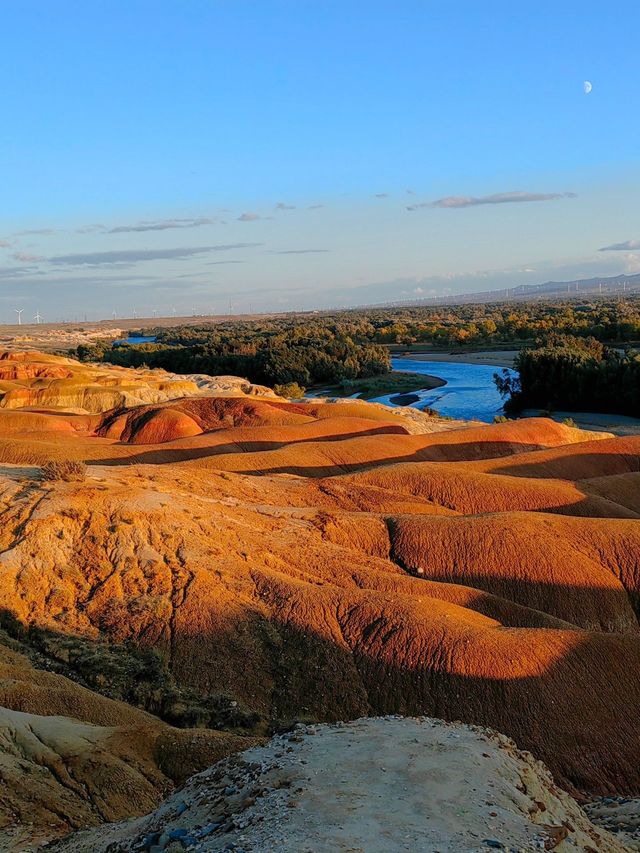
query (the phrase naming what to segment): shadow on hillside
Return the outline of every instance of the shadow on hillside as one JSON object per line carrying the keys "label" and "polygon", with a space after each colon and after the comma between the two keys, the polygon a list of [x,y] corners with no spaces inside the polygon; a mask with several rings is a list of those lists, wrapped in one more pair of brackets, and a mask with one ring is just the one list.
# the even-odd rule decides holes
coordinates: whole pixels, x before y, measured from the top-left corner
{"label": "shadow on hillside", "polygon": [[518,461],[514,464],[493,468],[491,473],[508,475],[518,477],[563,479],[572,481],[628,473],[640,473],[640,454],[620,453],[572,453],[568,451],[553,458],[525,461]]}
{"label": "shadow on hillside", "polygon": [[[460,462],[469,463],[547,449],[536,445],[494,441],[486,442],[434,442],[405,454],[382,456],[377,445],[371,448],[371,458],[357,458],[365,456],[366,443],[359,447],[360,438],[365,442],[380,435],[364,436],[358,434],[337,437],[302,440],[295,442],[258,442],[255,449],[245,450],[250,442],[229,443],[212,446],[183,448],[178,446],[163,448],[159,444],[155,448],[116,457],[86,460],[92,464],[112,465],[149,464],[156,465],[185,463],[222,456],[232,456],[240,453],[244,456],[255,454],[260,457],[256,466],[247,465],[248,460],[243,459],[242,464],[235,468],[232,463],[221,466],[221,470],[235,471],[249,475],[276,474],[291,474],[310,478],[352,473],[384,465],[412,462]],[[347,441],[355,461],[334,461],[322,448],[323,444],[336,444]],[[290,447],[292,455],[298,455],[302,449],[310,459],[318,458],[318,464],[292,462],[288,465],[282,457]],[[417,437],[392,435],[395,440],[407,438],[414,444]],[[273,453],[273,463],[263,457]],[[132,445],[116,445],[122,447]]]}
{"label": "shadow on hillside", "polygon": [[515,603],[523,607],[549,615],[584,630],[595,632],[628,634],[640,638],[640,590],[626,589],[621,583],[618,587],[611,573],[612,586],[575,586],[558,582],[547,583],[529,578],[518,579],[464,571],[458,577],[453,572],[449,577],[444,573],[430,573],[428,566],[420,576],[408,570],[408,574],[420,579],[437,583],[461,585],[474,590],[483,591],[502,600]]}
{"label": "shadow on hillside", "polygon": [[[278,441],[260,440],[250,441],[240,440],[217,445],[194,446],[187,448],[176,446],[180,439],[163,444],[153,445],[154,450],[144,450],[145,445],[137,445],[126,442],[118,442],[115,447],[142,448],[137,452],[133,452],[131,456],[92,460],[93,464],[113,465],[126,464],[163,464],[187,461],[212,456],[238,453],[271,452],[294,445],[338,442],[347,439],[384,435],[405,436],[409,434],[403,429],[399,430],[393,427],[378,427],[347,434],[340,433],[308,437],[304,436]],[[206,441],[206,436],[219,434],[222,430],[210,430],[195,437],[195,441]],[[185,440],[194,441],[194,437]]]}
{"label": "shadow on hillside", "polygon": [[[182,685],[193,683],[194,667],[202,678],[204,668],[209,689],[228,690],[229,686],[217,678],[217,661],[224,655],[248,671],[268,658],[270,719],[276,729],[298,718],[331,721],[386,714],[423,715],[487,726],[513,737],[520,748],[528,749],[549,766],[559,783],[573,792],[637,795],[640,790],[640,729],[636,715],[640,702],[640,640],[632,637],[546,629],[491,629],[472,632],[465,641],[457,635],[465,622],[453,623],[450,634],[406,619],[388,603],[382,608],[346,597],[344,601],[308,602],[265,619],[263,629],[240,619],[233,630],[211,630],[207,635],[183,633],[178,655],[174,661],[174,674]],[[256,658],[247,657],[245,647],[236,647],[237,636],[251,627],[257,644],[264,646]],[[250,696],[235,695],[234,700],[250,704],[262,698],[253,691]],[[301,622],[315,618],[320,631]]]}

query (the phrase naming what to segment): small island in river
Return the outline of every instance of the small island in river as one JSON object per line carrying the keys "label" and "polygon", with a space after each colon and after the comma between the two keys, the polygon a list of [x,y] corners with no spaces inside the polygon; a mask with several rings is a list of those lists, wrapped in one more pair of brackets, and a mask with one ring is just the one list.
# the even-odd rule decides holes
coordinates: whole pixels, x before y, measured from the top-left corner
{"label": "small island in river", "polygon": [[313,389],[315,395],[323,395],[339,397],[357,396],[365,400],[373,399],[391,394],[402,395],[411,395],[414,399],[409,403],[405,402],[397,403],[395,399],[391,401],[398,405],[410,405],[420,399],[413,392],[436,389],[445,385],[446,381],[436,376],[414,372],[395,370],[390,372],[370,377],[346,381],[336,385]]}

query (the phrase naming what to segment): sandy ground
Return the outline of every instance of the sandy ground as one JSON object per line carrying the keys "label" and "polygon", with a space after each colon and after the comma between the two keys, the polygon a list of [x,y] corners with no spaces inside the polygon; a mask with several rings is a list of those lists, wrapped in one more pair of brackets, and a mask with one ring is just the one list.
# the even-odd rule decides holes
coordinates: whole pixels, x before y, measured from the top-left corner
{"label": "sandy ground", "polygon": [[363,718],[346,724],[296,727],[293,732],[229,758],[192,779],[149,817],[77,834],[51,848],[59,853],[104,853],[108,851],[173,850],[302,853],[390,853],[424,851],[435,853],[482,853],[497,849],[517,853],[543,850],[619,853],[630,850],[609,833],[596,829],[573,799],[555,787],[547,770],[528,753],[521,753],[508,738],[488,730],[426,718]]}
{"label": "sandy ground", "polygon": [[416,361],[439,362],[456,362],[503,367],[512,367],[519,350],[504,351],[450,352],[411,352],[393,353],[393,357],[410,359]]}

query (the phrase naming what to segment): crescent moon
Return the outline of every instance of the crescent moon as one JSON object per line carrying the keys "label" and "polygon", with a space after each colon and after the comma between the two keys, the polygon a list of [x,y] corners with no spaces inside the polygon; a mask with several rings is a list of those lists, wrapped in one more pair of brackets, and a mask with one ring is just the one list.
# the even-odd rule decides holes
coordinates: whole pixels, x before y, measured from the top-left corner
{"label": "crescent moon", "polygon": [[583,87],[584,91],[585,94],[589,94],[592,90],[593,87],[591,82],[587,80],[588,81],[584,81]]}

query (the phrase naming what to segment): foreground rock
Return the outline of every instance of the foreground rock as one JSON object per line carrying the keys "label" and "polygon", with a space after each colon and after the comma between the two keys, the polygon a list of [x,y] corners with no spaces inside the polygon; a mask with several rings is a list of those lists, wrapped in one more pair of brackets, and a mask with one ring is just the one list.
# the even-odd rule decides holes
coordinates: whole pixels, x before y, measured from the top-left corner
{"label": "foreground rock", "polygon": [[34,668],[26,657],[6,647],[6,635],[0,630],[0,845],[0,851],[23,851],[35,849],[34,842],[64,835],[74,829],[142,814],[154,808],[178,784],[183,783],[186,777],[230,753],[245,748],[256,741],[212,730],[176,729],[135,708],[97,694],[55,674]]}
{"label": "foreground rock", "polygon": [[77,834],[50,847],[56,853],[133,853],[137,851],[236,851],[302,853],[427,851],[457,853],[499,850],[523,852],[549,850],[591,853],[621,853],[630,849],[608,833],[595,827],[573,799],[557,788],[545,767],[503,735],[483,729],[426,718],[387,718],[360,719],[348,724],[297,727],[293,732],[229,758],[193,778],[156,811],[145,818]]}

